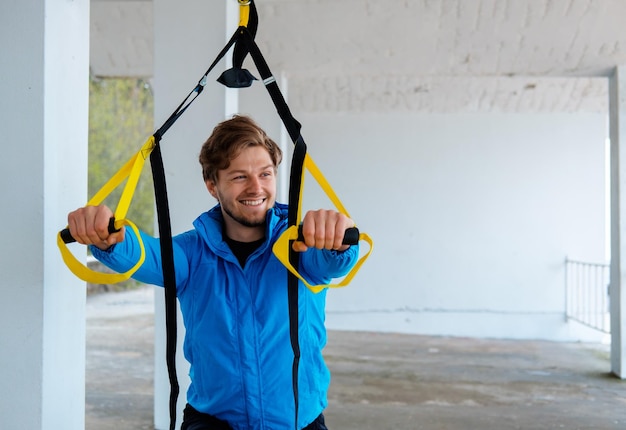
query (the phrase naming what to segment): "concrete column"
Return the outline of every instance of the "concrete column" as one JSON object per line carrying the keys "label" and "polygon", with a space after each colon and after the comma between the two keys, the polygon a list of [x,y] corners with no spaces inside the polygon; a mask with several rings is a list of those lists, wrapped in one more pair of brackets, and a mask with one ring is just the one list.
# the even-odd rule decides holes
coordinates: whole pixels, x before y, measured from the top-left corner
{"label": "concrete column", "polygon": [[[193,88],[236,29],[238,22],[238,3],[234,0],[223,1],[187,0],[174,2],[169,0],[154,0],[155,51],[154,63],[155,127],[160,126]],[[173,234],[191,229],[193,220],[216,203],[205,188],[198,159],[200,148],[216,124],[238,109],[237,90],[230,90],[215,81],[219,75],[226,67],[223,60],[210,75],[205,90],[172,128],[166,133],[162,141],[163,156],[166,172]],[[166,429],[169,425],[169,385],[165,363],[165,328],[163,290],[157,289],[155,304],[155,429]],[[188,366],[181,353],[176,358],[181,389],[178,404],[177,429],[180,425],[188,384]],[[180,352],[184,335],[180,317],[178,340]]]}
{"label": "concrete column", "polygon": [[626,252],[624,246],[626,242],[626,223],[623,223],[621,218],[622,208],[626,208],[626,150],[624,150],[622,140],[626,140],[626,66],[620,66],[615,69],[613,74],[609,79],[609,118],[611,149],[611,241],[610,296],[611,330],[611,371],[622,379],[626,378],[626,314]]}
{"label": "concrete column", "polygon": [[2,117],[2,156],[0,160],[0,224],[4,233],[0,262],[0,325],[2,329],[0,355],[0,378],[3,388],[0,393],[0,429],[84,429],[85,357],[85,285],[66,270],[56,246],[56,233],[66,225],[66,213],[73,208],[85,203],[87,195],[88,82],[89,62],[89,0],[66,2],[38,0],[0,2],[0,113]]}

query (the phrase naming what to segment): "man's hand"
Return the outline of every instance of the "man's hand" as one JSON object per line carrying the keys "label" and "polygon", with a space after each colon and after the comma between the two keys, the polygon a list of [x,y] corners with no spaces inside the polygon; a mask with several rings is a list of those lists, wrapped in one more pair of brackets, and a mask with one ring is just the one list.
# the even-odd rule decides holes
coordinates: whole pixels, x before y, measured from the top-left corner
{"label": "man's hand", "polygon": [[354,221],[347,216],[336,211],[319,209],[321,210],[311,211],[307,212],[303,220],[302,231],[304,238],[304,242],[296,241],[293,244],[294,251],[303,252],[312,247],[319,249],[325,249],[343,251],[350,247],[342,244],[345,232],[347,229],[355,226]]}
{"label": "man's hand", "polygon": [[68,227],[72,236],[79,243],[87,245],[94,245],[103,250],[107,249],[114,244],[123,241],[125,231],[123,226],[119,232],[110,233],[108,229],[110,220],[114,215],[112,211],[105,205],[100,206],[87,206],[76,210],[68,214]]}

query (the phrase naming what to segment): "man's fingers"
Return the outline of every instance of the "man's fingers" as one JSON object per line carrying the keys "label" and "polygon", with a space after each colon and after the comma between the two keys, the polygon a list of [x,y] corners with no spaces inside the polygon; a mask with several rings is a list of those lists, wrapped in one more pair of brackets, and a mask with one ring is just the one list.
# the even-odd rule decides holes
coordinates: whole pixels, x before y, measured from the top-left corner
{"label": "man's fingers", "polygon": [[109,246],[119,243],[123,241],[125,236],[125,228],[123,225],[118,232],[113,233],[108,236],[104,242]]}
{"label": "man's fingers", "polygon": [[302,230],[305,244],[310,247],[314,247],[318,249],[324,249],[345,250],[349,246],[343,245],[343,240],[347,229],[354,226],[354,222],[346,215],[336,211],[324,210],[318,210],[316,211],[309,211],[304,217]]}
{"label": "man's fingers", "polygon": [[[108,230],[109,220],[113,214],[109,208],[105,206],[87,206],[71,212],[68,216],[68,225],[71,233],[78,243],[88,245],[93,244],[101,246],[109,241],[111,234]],[[117,242],[123,239],[123,235],[118,235],[113,240]]]}

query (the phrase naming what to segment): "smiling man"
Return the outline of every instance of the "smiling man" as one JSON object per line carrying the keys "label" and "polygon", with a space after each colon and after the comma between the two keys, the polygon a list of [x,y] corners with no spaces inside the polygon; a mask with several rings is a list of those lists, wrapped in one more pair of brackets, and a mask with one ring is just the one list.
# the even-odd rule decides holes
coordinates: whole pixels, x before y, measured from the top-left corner
{"label": "smiling man", "polygon": [[[298,424],[293,424],[294,408],[291,375],[293,355],[290,345],[286,270],[270,250],[287,226],[287,206],[276,202],[276,174],[282,155],[279,147],[254,121],[244,116],[236,116],[219,124],[202,147],[199,158],[206,187],[218,204],[194,220],[194,229],[173,238],[176,270],[177,292],[185,325],[184,354],[190,365],[190,382],[181,430],[290,430],[295,429],[326,430],[323,413],[326,406],[330,375],[321,354],[327,340],[324,322],[326,289],[315,295],[300,282],[299,287],[299,326],[301,355],[298,381],[299,391]],[[309,283],[322,285],[349,272],[358,259],[358,246],[342,245],[345,230],[355,225],[351,219],[335,210],[308,211],[303,220],[303,242],[294,242],[293,248],[300,253],[300,272]],[[71,235],[80,243],[91,245],[94,256],[115,271],[126,271],[139,257],[138,241],[132,232],[126,236],[124,229],[112,234],[108,232],[108,224],[113,212],[105,206],[79,208],[67,216]],[[133,277],[143,282],[163,286],[158,240],[140,231],[146,250],[146,260]]]}

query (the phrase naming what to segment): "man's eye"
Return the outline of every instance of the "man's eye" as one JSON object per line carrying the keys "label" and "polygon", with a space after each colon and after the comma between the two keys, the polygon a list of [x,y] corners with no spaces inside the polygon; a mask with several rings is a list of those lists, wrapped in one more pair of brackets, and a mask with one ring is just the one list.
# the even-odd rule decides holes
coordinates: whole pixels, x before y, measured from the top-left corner
{"label": "man's eye", "polygon": [[245,179],[245,176],[243,175],[239,175],[234,177],[233,176],[233,180],[238,181]]}

